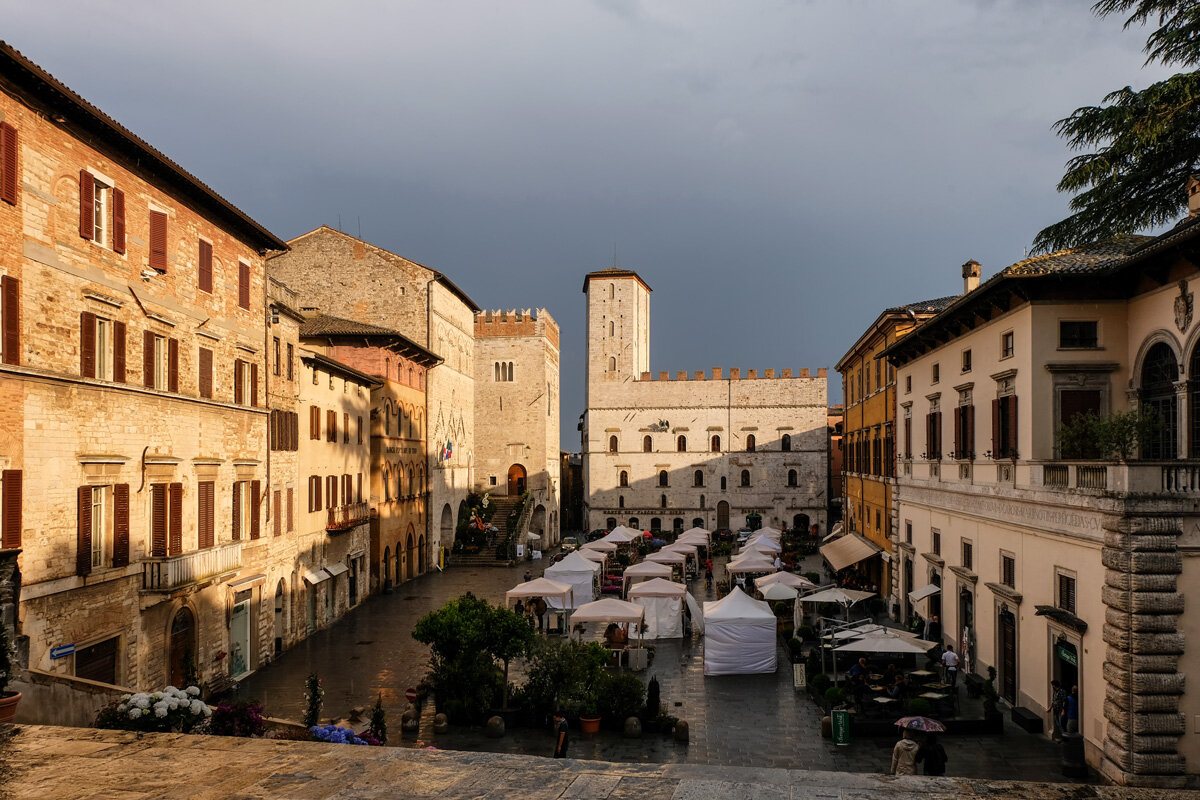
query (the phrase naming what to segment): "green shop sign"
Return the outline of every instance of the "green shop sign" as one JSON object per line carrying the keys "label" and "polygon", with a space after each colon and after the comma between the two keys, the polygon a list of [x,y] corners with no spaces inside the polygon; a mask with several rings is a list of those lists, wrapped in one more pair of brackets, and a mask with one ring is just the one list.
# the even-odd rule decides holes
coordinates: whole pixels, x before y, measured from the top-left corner
{"label": "green shop sign", "polygon": [[850,741],[850,715],[848,711],[840,709],[831,711],[831,722],[833,742],[837,745],[848,745]]}
{"label": "green shop sign", "polygon": [[1078,658],[1075,652],[1061,645],[1056,645],[1055,652],[1058,658],[1062,661],[1072,666],[1078,667]]}

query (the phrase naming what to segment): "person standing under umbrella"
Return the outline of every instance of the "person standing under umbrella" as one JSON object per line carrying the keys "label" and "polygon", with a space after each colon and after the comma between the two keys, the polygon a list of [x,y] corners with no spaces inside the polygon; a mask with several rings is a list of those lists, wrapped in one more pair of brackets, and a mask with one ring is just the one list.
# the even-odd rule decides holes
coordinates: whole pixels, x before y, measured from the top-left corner
{"label": "person standing under umbrella", "polygon": [[945,767],[948,759],[945,749],[940,743],[935,732],[926,733],[924,740],[921,744],[914,760],[924,763],[924,774],[928,776],[939,776],[945,774]]}
{"label": "person standing under umbrella", "polygon": [[902,737],[896,744],[893,750],[891,768],[891,773],[895,775],[916,775],[915,765],[917,752],[919,745],[912,737],[911,731],[905,727],[902,733]]}

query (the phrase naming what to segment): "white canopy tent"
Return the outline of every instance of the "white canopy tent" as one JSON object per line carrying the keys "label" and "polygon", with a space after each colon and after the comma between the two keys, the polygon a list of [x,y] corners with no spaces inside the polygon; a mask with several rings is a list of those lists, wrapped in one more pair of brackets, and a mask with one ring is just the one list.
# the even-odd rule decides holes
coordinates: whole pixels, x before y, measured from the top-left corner
{"label": "white canopy tent", "polygon": [[677,540],[686,537],[693,537],[701,534],[706,542],[710,540],[711,532],[706,529],[698,527],[692,527],[680,534]]}
{"label": "white canopy tent", "polygon": [[750,538],[742,548],[757,547],[766,548],[775,552],[782,552],[782,546],[776,541],[768,537],[762,536],[758,536]]}
{"label": "white canopy tent", "polygon": [[664,549],[648,555],[645,560],[651,562],[678,565],[682,566],[686,563],[687,557],[684,553],[670,550]]}
{"label": "white canopy tent", "polygon": [[634,530],[623,525],[616,525],[608,535],[618,534],[624,537],[629,537],[624,540],[627,541],[633,541],[642,537],[643,535],[640,531]]}
{"label": "white canopy tent", "polygon": [[628,594],[630,601],[644,607],[646,612],[645,621],[645,639],[665,638],[678,638],[683,636],[683,609],[688,593],[685,585],[660,578],[655,578],[632,587]]}
{"label": "white canopy tent", "polygon": [[664,578],[669,580],[673,576],[674,572],[672,565],[644,561],[624,569],[623,575],[623,591],[627,592],[631,585],[654,578]]}
{"label": "white canopy tent", "polygon": [[754,553],[727,564],[725,568],[727,572],[733,574],[766,573],[776,572],[779,568],[775,566],[773,560],[761,554]]}
{"label": "white canopy tent", "polygon": [[641,625],[645,616],[645,609],[637,604],[613,598],[605,598],[583,604],[578,607],[572,612],[571,619],[573,623],[597,622],[606,623],[614,622],[623,624],[634,623]]}
{"label": "white canopy tent", "polygon": [[621,526],[618,527],[599,540],[604,541],[617,545],[627,544],[634,541],[639,538],[639,534],[624,528]]}
{"label": "white canopy tent", "polygon": [[773,601],[782,601],[795,600],[799,593],[797,589],[782,583],[772,583],[760,589],[764,600]]}
{"label": "white canopy tent", "polygon": [[572,552],[561,561],[544,570],[543,576],[555,581],[568,584],[573,592],[566,606],[556,605],[557,600],[547,599],[547,603],[553,608],[575,608],[597,598],[599,593],[598,576],[602,565],[584,558],[579,552]]}
{"label": "white canopy tent", "polygon": [[755,579],[755,586],[761,591],[771,584],[780,583],[801,590],[816,588],[815,584],[803,576],[788,572],[782,571]]}
{"label": "white canopy tent", "polygon": [[575,550],[580,556],[590,561],[601,564],[607,561],[608,555],[606,552],[593,549]]}
{"label": "white canopy tent", "polygon": [[549,605],[552,599],[556,599],[559,603],[558,608],[562,608],[570,599],[572,591],[572,586],[564,582],[556,581],[542,577],[521,584],[506,592],[505,596],[506,606],[512,606],[515,599],[530,597],[543,597]]}
{"label": "white canopy tent", "polygon": [[776,540],[779,540],[782,536],[782,531],[769,526],[765,526],[753,532],[752,535],[762,536],[766,536]]}
{"label": "white canopy tent", "polygon": [[612,542],[602,539],[586,543],[581,546],[581,549],[591,549],[606,552],[613,552],[618,549],[618,545]]}
{"label": "white canopy tent", "polygon": [[749,674],[768,673],[776,671],[776,619],[766,602],[754,600],[736,587],[721,601],[705,602],[703,614],[705,623],[704,675]]}

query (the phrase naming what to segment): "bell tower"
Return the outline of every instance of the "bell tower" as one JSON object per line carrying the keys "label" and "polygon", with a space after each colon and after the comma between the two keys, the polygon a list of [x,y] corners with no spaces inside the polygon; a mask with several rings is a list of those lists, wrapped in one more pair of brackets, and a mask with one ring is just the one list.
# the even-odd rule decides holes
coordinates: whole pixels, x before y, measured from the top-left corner
{"label": "bell tower", "polygon": [[614,384],[638,379],[642,373],[649,371],[649,325],[650,287],[637,273],[628,269],[610,268],[586,274],[583,290],[587,297],[586,316],[587,353],[586,380],[589,407],[596,398],[593,392],[606,384]]}

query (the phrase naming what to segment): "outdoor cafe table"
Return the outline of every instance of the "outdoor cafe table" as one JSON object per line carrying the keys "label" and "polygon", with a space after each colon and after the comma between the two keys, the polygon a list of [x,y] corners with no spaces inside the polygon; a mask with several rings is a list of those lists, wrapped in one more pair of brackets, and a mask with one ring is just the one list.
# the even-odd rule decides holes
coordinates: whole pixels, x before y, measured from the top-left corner
{"label": "outdoor cafe table", "polygon": [[907,675],[922,683],[926,682],[931,678],[935,676],[935,673],[931,671],[922,669],[908,671]]}

